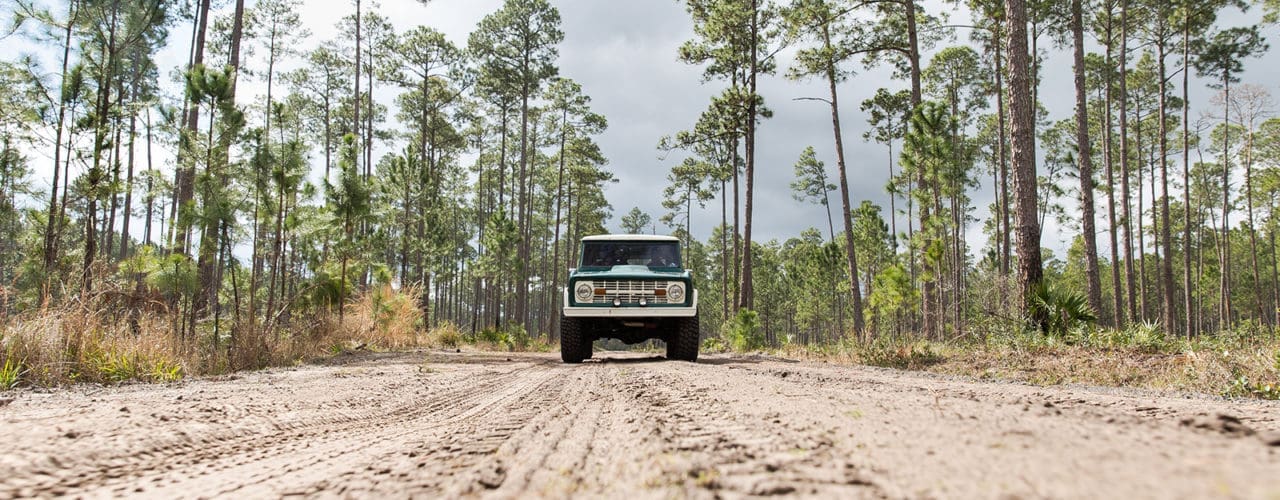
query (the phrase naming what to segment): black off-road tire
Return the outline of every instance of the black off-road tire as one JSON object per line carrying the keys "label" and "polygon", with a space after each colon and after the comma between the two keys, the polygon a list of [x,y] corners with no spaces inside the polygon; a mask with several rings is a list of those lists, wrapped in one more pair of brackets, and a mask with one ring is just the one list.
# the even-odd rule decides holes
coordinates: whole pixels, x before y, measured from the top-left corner
{"label": "black off-road tire", "polygon": [[693,362],[697,361],[699,346],[699,320],[697,316],[678,319],[675,331],[667,341],[667,358],[671,360],[679,360]]}
{"label": "black off-road tire", "polygon": [[591,343],[586,340],[582,326],[582,321],[577,318],[573,318],[562,316],[560,324],[560,339],[562,362],[574,364],[581,363],[584,359],[590,357]]}

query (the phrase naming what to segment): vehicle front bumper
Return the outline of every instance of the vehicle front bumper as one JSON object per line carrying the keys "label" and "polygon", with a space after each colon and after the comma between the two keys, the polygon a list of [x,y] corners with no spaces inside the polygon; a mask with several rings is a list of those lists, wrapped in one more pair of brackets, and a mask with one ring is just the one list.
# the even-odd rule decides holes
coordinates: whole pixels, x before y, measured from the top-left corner
{"label": "vehicle front bumper", "polygon": [[[577,307],[565,306],[562,310],[565,317],[597,317],[620,318],[651,318],[692,317],[697,315],[698,299],[698,291],[694,289],[692,305],[688,307],[670,307],[666,306],[640,307],[631,306],[625,307],[603,307],[599,306],[587,307]],[[564,294],[564,303],[569,304],[569,299],[567,289]]]}

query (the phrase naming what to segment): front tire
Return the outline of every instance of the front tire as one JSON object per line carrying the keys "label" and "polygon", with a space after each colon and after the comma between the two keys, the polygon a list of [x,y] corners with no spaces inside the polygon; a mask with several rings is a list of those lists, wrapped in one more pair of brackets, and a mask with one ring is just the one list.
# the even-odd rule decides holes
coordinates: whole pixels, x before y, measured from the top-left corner
{"label": "front tire", "polygon": [[589,357],[591,345],[585,338],[581,322],[578,318],[573,318],[562,316],[560,324],[560,339],[562,362],[573,364],[581,363],[585,358]]}
{"label": "front tire", "polygon": [[699,346],[699,320],[697,316],[679,319],[674,333],[667,343],[667,358],[671,360],[679,360],[693,362],[697,361]]}

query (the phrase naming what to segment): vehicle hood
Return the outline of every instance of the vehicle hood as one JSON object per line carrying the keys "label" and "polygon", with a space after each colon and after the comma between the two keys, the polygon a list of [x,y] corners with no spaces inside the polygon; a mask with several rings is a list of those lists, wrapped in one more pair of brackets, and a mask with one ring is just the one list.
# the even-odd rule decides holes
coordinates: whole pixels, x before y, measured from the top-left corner
{"label": "vehicle hood", "polygon": [[652,269],[647,266],[639,265],[618,265],[608,269],[598,268],[576,271],[571,278],[577,279],[689,279],[690,273],[686,270],[668,270]]}

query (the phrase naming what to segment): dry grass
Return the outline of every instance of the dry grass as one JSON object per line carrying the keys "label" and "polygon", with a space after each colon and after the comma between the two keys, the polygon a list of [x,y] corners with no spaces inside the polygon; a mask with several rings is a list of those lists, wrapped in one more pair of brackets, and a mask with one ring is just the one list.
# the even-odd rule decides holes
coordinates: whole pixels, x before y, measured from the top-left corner
{"label": "dry grass", "polygon": [[345,308],[343,321],[332,311],[296,315],[286,324],[269,332],[259,324],[233,324],[226,313],[215,337],[212,319],[197,323],[195,338],[178,338],[176,316],[163,310],[135,311],[132,315],[107,301],[97,305],[74,303],[43,311],[30,311],[10,317],[0,327],[0,390],[23,386],[55,386],[76,383],[168,382],[192,375],[210,375],[265,367],[290,365],[354,350],[371,349],[401,349],[457,343],[461,337],[454,328],[453,341],[447,335],[428,335],[422,325],[422,314],[417,305],[421,296],[417,290],[396,290],[382,286],[355,297]]}
{"label": "dry grass", "polygon": [[74,382],[116,383],[129,380],[171,382],[196,369],[196,364],[163,331],[168,323],[155,316],[141,316],[137,318],[137,329],[132,328],[129,321],[120,321],[98,311],[70,307],[39,314],[23,314],[11,317],[0,330],[0,365],[17,367],[11,385],[25,384],[46,386]]}
{"label": "dry grass", "polygon": [[1121,332],[1102,332],[1089,338],[1069,340],[1028,336],[990,340],[986,342],[960,342],[942,343],[919,341],[856,344],[850,343],[824,347],[794,347],[782,350],[789,356],[833,362],[888,367],[986,379],[1016,381],[1040,385],[1077,384],[1179,391],[1238,397],[1280,399],[1280,342],[1264,337],[1244,338],[1217,337],[1194,340],[1166,340]]}
{"label": "dry grass", "polygon": [[389,349],[400,349],[420,346],[426,340],[423,313],[419,307],[422,297],[422,291],[412,287],[396,291],[389,285],[382,285],[368,290],[355,297],[345,308],[345,320],[342,328],[349,337],[367,344]]}

